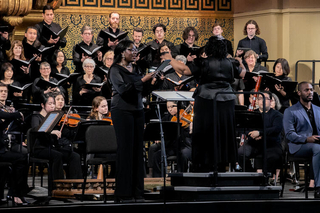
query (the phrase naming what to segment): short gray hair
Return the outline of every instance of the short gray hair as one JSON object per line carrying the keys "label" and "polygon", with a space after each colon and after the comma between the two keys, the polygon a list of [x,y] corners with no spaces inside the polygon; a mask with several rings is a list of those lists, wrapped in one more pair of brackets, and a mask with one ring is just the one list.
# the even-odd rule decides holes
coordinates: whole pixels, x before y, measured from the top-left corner
{"label": "short gray hair", "polygon": [[187,61],[187,58],[183,55],[178,55],[174,58],[178,61],[182,61],[185,65]]}
{"label": "short gray hair", "polygon": [[89,58],[88,58],[84,60],[82,65],[83,69],[87,64],[93,64],[94,68],[95,68],[96,63],[95,62],[93,59]]}

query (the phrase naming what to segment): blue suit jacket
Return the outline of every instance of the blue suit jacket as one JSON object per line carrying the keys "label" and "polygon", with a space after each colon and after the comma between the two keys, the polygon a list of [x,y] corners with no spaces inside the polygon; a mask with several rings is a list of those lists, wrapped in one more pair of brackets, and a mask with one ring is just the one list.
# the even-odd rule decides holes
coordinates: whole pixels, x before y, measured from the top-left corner
{"label": "blue suit jacket", "polygon": [[[290,107],[285,110],[283,119],[283,123],[286,139],[288,140],[289,152],[292,154],[296,153],[306,141],[307,137],[312,136],[313,130],[308,116],[305,110],[299,101],[297,103]],[[320,107],[312,104],[315,122],[316,123],[318,135],[320,135]]]}

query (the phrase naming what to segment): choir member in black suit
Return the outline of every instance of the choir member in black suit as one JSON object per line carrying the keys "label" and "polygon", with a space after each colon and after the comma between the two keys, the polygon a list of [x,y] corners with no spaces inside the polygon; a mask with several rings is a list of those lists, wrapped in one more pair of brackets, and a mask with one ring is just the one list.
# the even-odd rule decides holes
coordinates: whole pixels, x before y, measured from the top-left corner
{"label": "choir member in black suit", "polygon": [[266,61],[268,58],[268,53],[266,43],[263,39],[256,35],[260,35],[260,29],[256,21],[252,20],[250,20],[245,24],[243,32],[247,37],[239,41],[235,56],[236,55],[241,57],[246,52],[243,50],[238,49],[241,48],[249,48],[254,51],[258,54],[258,64],[262,61]]}
{"label": "choir member in black suit", "polygon": [[57,33],[62,30],[61,26],[58,24],[53,22],[54,18],[54,10],[52,6],[48,5],[47,5],[43,7],[42,15],[43,19],[43,21],[35,25],[37,29],[37,35],[38,39],[41,43],[43,46],[48,47],[54,45],[54,48],[46,52],[43,56],[43,61],[47,61],[47,62],[51,63],[53,53],[56,49],[63,48],[66,46],[67,41],[65,37],[61,38],[60,37],[54,38],[52,38],[52,35],[48,40],[47,35],[43,35],[43,27],[47,27],[52,31],[56,33]]}
{"label": "choir member in black suit", "polygon": [[30,74],[31,64],[30,64],[27,66],[16,66],[21,64],[19,63],[14,63],[15,61],[15,59],[20,60],[26,61],[26,59],[24,53],[24,48],[22,42],[18,40],[16,40],[12,42],[12,45],[9,51],[8,52],[8,57],[9,61],[13,66],[14,76],[14,80],[18,81],[21,85],[32,82],[31,81]]}
{"label": "choir member in black suit", "polygon": [[73,86],[73,99],[72,101],[73,105],[91,106],[92,102],[92,101],[96,96],[101,95],[101,87],[98,87],[84,88],[84,85],[88,83],[100,83],[102,82],[101,78],[94,74],[93,73],[93,72],[95,68],[95,63],[93,59],[87,59],[84,60],[83,64],[84,74],[78,77],[75,82]]}
{"label": "choir member in black suit", "polygon": [[195,43],[198,39],[198,34],[197,30],[193,27],[190,26],[184,29],[182,37],[185,42],[181,44],[176,46],[175,45],[175,50],[173,50],[177,52],[173,54],[179,55],[183,55],[187,57],[187,64],[191,62],[194,62],[192,61],[199,56],[196,55],[191,53],[191,52],[188,54],[183,53],[181,47],[182,46],[189,48],[197,47],[198,48],[200,46],[195,45]]}
{"label": "choir member in black suit", "polygon": [[93,31],[91,27],[86,25],[82,27],[81,32],[82,42],[81,42],[73,47],[73,53],[72,51],[73,58],[73,62],[76,67],[76,68],[75,72],[80,73],[84,73],[82,65],[85,59],[89,58],[94,59],[95,63],[99,66],[102,66],[102,59],[103,55],[101,51],[99,50],[96,51],[91,55],[86,54],[81,48],[83,48],[91,52],[93,51],[101,45],[94,44],[93,40]]}
{"label": "choir member in black suit", "polygon": [[[105,31],[113,34],[116,36],[120,34],[125,32],[121,30],[119,28],[120,17],[120,14],[116,12],[111,12],[109,15],[109,27],[102,30]],[[109,50],[114,50],[115,46],[120,42],[118,39],[114,41],[109,40],[111,39],[105,40],[103,36],[101,30],[98,35],[96,44],[97,43],[99,46],[103,46],[103,53],[107,52]],[[127,39],[128,39],[128,37],[124,38]]]}
{"label": "choir member in black suit", "polygon": [[[51,76],[58,79],[58,80],[63,78],[60,77],[59,79],[56,74],[63,74],[68,76],[70,75],[70,71],[68,67],[66,67],[67,60],[65,55],[63,51],[61,50],[55,50],[54,54],[53,55],[53,59],[51,65]],[[67,91],[71,86],[71,82],[67,82],[67,83],[63,85],[64,90],[66,91],[65,95],[65,102],[68,103],[69,103],[69,96]]]}
{"label": "choir member in black suit", "polygon": [[42,98],[41,97],[46,94],[49,93],[56,92],[60,92],[64,94],[66,93],[66,92],[62,86],[55,87],[49,86],[45,87],[47,88],[42,88],[38,86],[37,85],[37,84],[41,78],[42,79],[46,81],[55,82],[53,83],[58,83],[58,81],[56,78],[52,77],[50,77],[51,69],[50,64],[46,62],[42,62],[40,65],[40,72],[41,76],[40,77],[35,79],[32,86],[33,103],[40,103]]}
{"label": "choir member in black suit", "polygon": [[[289,77],[288,76],[290,73],[290,67],[287,60],[283,58],[278,58],[275,62],[273,67],[273,71],[275,74],[275,78],[276,78],[282,81],[291,81],[293,80]],[[286,108],[290,107],[290,99],[292,96],[293,91],[291,92],[285,92],[283,85],[276,85],[278,84],[274,85],[276,91],[274,91],[275,95],[279,98],[280,103],[282,107],[281,106],[280,112],[282,112],[283,113]]]}
{"label": "choir member in black suit", "polygon": [[[28,204],[28,203],[24,197],[28,190],[27,180],[28,178],[28,161],[27,154],[23,153],[10,151],[7,146],[4,139],[4,132],[12,120],[17,119],[23,119],[22,113],[18,112],[7,112],[2,109],[0,112],[0,162],[12,162],[12,175],[10,179],[8,197],[14,197],[14,201],[19,205]],[[7,86],[0,82],[0,92],[1,100],[5,100],[7,98],[8,92]],[[4,180],[5,171],[0,171],[0,180]],[[1,181],[0,184],[1,184],[0,188],[4,188],[4,182]],[[3,191],[0,191],[3,195]]]}
{"label": "choir member in black suit", "polygon": [[143,146],[144,118],[144,112],[143,97],[149,93],[150,84],[152,77],[151,73],[144,75],[139,68],[139,67],[132,63],[134,60],[133,50],[134,46],[133,42],[129,40],[123,40],[115,47],[115,58],[113,66],[110,69],[110,77],[112,85],[113,96],[111,102],[111,115],[117,139],[117,145],[116,178],[115,176],[117,186],[115,191],[116,201],[119,202],[132,202],[143,199],[144,191],[144,173]]}
{"label": "choir member in black suit", "polygon": [[[40,49],[41,47],[41,43],[38,41],[37,36],[37,28],[36,28],[33,26],[29,27],[27,27],[24,38],[22,41],[23,46],[24,50],[24,55],[26,59],[27,60],[33,59],[32,58],[37,55],[33,52],[33,48]],[[32,81],[36,80],[34,79],[40,76],[39,69],[40,64],[42,60],[42,54],[39,54],[38,56],[31,64],[30,70],[29,70],[31,81]]]}
{"label": "choir member in black suit", "polygon": [[[21,87],[21,84],[17,81],[15,81],[13,77],[14,75],[13,66],[11,63],[7,62],[2,64],[1,69],[0,78],[0,82],[8,86],[8,85],[12,85],[16,86]],[[6,98],[16,104],[18,100],[22,101],[23,91],[19,92],[14,92],[9,89],[8,90],[8,98]]]}
{"label": "choir member in black suit", "polygon": [[226,43],[227,49],[227,53],[231,56],[229,57],[233,57],[233,49],[231,41],[228,40],[222,37],[223,30],[221,24],[218,22],[217,22],[213,25],[212,30],[212,32],[214,36],[219,36],[223,38],[222,40]]}
{"label": "choir member in black suit", "polygon": [[[153,30],[154,35],[155,39],[149,42],[148,45],[152,45],[150,46],[156,51],[158,50],[160,46],[163,42],[167,43],[167,44],[173,53],[176,53],[175,48],[173,43],[165,39],[166,30],[166,26],[164,24],[160,23],[159,23],[155,25],[154,25],[152,30]],[[156,55],[151,53],[149,56],[148,61],[149,59],[150,66],[154,66],[156,67],[160,65],[160,63],[159,59]]]}
{"label": "choir member in black suit", "polygon": [[[180,82],[184,80],[190,76],[181,75],[179,72],[175,71],[173,72],[166,75],[161,88],[162,90],[181,91],[195,91],[196,87],[196,84],[194,80],[188,81],[190,82],[182,83],[181,85],[177,85],[171,81]],[[181,55],[177,55],[175,59],[181,63],[186,64],[187,62],[187,60],[185,56]]]}
{"label": "choir member in black suit", "polygon": [[9,37],[9,33],[5,31],[4,32],[0,32],[0,66],[2,62],[3,63],[7,61],[7,58],[6,51],[10,49],[11,45],[11,43]]}

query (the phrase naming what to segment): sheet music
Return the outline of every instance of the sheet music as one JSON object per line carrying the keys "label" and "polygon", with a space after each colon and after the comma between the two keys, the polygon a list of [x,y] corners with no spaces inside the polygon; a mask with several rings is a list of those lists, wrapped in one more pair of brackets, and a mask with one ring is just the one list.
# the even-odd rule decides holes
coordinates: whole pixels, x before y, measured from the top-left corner
{"label": "sheet music", "polygon": [[43,124],[39,129],[38,132],[46,132],[48,128],[49,128],[53,121],[55,119],[58,114],[56,113],[52,113],[52,115],[51,113]]}
{"label": "sheet music", "polygon": [[154,91],[151,93],[158,97],[164,100],[171,101],[194,101],[194,98],[192,98],[194,92],[184,91]]}

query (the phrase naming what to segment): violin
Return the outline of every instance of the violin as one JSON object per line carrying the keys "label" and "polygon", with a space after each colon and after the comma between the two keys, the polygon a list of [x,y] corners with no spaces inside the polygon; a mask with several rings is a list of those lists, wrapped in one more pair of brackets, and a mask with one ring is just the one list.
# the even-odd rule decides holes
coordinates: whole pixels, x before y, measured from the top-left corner
{"label": "violin", "polygon": [[112,124],[113,126],[113,123],[111,117],[111,112],[108,112],[105,116],[107,117],[105,117],[101,120],[108,121],[109,121],[111,126]]}
{"label": "violin", "polygon": [[[193,122],[193,117],[194,115],[193,110],[193,106],[194,105],[190,104],[189,105],[185,110],[181,109],[179,112],[179,120],[180,118],[179,122],[181,123],[183,128],[185,128],[189,127],[190,123]],[[172,122],[176,122],[177,120],[177,116],[173,116],[171,120]]]}
{"label": "violin", "polygon": [[80,117],[80,115],[73,113],[71,114],[64,114],[60,121],[59,121],[58,125],[61,126],[64,122],[65,124],[66,125],[70,127],[77,127],[78,123],[83,120],[85,120]]}

